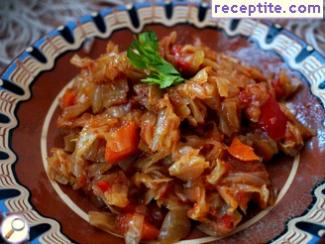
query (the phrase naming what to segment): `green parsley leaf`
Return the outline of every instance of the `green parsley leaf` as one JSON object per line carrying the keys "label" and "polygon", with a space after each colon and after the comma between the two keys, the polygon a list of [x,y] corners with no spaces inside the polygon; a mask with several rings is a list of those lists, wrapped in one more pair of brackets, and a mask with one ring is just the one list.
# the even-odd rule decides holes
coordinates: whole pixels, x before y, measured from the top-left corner
{"label": "green parsley leaf", "polygon": [[140,69],[144,69],[148,71],[149,75],[145,78],[140,81],[151,84],[155,84],[159,85],[161,89],[163,89],[173,85],[178,84],[184,81],[180,74],[173,65],[160,56],[158,48],[158,39],[155,32],[144,32],[139,35],[137,39],[132,42],[127,51],[127,56],[133,66]]}

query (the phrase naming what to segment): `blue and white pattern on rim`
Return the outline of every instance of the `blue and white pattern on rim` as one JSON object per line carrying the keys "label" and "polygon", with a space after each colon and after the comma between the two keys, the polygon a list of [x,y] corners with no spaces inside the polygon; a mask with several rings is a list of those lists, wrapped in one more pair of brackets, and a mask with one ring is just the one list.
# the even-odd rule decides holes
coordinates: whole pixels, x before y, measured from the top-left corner
{"label": "blue and white pattern on rim", "polygon": [[[54,66],[56,58],[64,52],[78,49],[85,40],[93,37],[108,38],[115,29],[128,28],[136,33],[140,32],[145,25],[151,23],[157,23],[168,26],[172,26],[181,23],[187,23],[199,28],[210,27],[224,30],[228,36],[240,35],[252,39],[264,50],[272,50],[279,54],[291,68],[300,72],[310,84],[311,91],[321,102],[325,108],[325,59],[316,51],[294,35],[277,25],[273,26],[248,19],[240,20],[216,20],[211,18],[211,11],[205,3],[188,3],[184,1],[165,2],[161,1],[149,2],[104,9],[98,13],[85,16],[74,22],[68,22],[65,26],[61,26],[36,42],[13,61],[2,75],[0,81],[0,209],[1,213],[12,212],[22,213],[31,226],[31,243],[71,243],[71,240],[60,232],[60,225],[57,221],[41,216],[32,206],[28,199],[30,194],[26,188],[19,184],[15,176],[14,167],[17,157],[10,147],[10,140],[12,131],[17,125],[16,110],[19,102],[25,101],[31,97],[30,86],[38,74],[50,69]],[[325,180],[315,187],[312,193],[314,199],[311,205],[302,216],[291,219],[287,224],[286,230],[270,242],[274,243],[315,243],[320,240],[321,232],[324,232],[325,226],[323,221],[325,217]]]}

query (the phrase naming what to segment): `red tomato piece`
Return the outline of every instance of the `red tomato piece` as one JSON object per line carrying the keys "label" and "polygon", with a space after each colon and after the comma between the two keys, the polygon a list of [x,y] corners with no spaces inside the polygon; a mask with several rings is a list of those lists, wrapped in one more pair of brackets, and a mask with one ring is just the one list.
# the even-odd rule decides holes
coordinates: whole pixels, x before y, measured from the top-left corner
{"label": "red tomato piece", "polygon": [[109,191],[110,185],[107,181],[101,180],[97,182],[97,186],[101,189],[102,192],[106,192],[108,189]]}
{"label": "red tomato piece", "polygon": [[174,44],[172,47],[172,51],[171,49],[172,54],[174,54],[176,56],[180,56],[181,54],[182,45],[178,44]]}
{"label": "red tomato piece", "polygon": [[275,99],[274,97],[270,96],[266,101],[261,107],[261,113],[260,117],[259,122],[262,128],[267,132],[269,136],[275,140],[279,140],[283,138],[285,135],[286,127],[288,119],[282,111],[279,104],[278,103]]}
{"label": "red tomato piece", "polygon": [[191,68],[191,63],[185,60],[185,59],[182,55],[181,51],[182,49],[182,45],[176,44],[172,46],[172,52],[174,55],[175,61],[175,65],[179,71],[184,72],[189,72]]}

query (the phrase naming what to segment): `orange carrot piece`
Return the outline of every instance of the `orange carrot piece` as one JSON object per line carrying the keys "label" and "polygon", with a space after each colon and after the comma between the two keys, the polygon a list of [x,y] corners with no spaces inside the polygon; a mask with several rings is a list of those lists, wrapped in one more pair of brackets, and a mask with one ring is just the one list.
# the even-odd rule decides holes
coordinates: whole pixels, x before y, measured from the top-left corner
{"label": "orange carrot piece", "polygon": [[128,122],[127,124],[123,125],[119,128],[111,132],[107,139],[106,145],[105,156],[106,161],[110,164],[114,164],[136,152],[137,148],[138,140],[138,128],[134,122]]}
{"label": "orange carrot piece", "polygon": [[63,109],[70,106],[74,105],[76,101],[76,97],[77,95],[75,91],[70,89],[71,90],[67,90],[61,100],[60,105],[62,109]]}
{"label": "orange carrot piece", "polygon": [[254,153],[254,149],[251,147],[243,143],[236,137],[235,137],[232,142],[229,148],[228,147],[228,152],[234,157],[242,161],[249,161],[260,160],[260,158]]}

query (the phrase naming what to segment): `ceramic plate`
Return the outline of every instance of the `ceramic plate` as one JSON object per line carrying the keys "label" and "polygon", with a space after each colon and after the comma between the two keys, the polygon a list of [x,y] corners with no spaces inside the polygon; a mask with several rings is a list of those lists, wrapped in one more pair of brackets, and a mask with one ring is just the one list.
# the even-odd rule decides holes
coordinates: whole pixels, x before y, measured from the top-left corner
{"label": "ceramic plate", "polygon": [[237,20],[215,20],[210,18],[211,12],[206,5],[187,4],[185,1],[166,3],[161,2],[146,3],[108,8],[57,28],[28,48],[10,64],[1,77],[0,86],[0,208],[3,216],[12,213],[22,214],[30,226],[30,242],[38,243],[124,243],[121,238],[103,232],[88,225],[87,211],[95,208],[85,196],[68,188],[49,181],[46,171],[48,148],[62,144],[59,131],[55,129],[55,121],[58,114],[58,98],[66,85],[79,71],[68,62],[74,53],[96,57],[105,50],[105,46],[108,39],[117,43],[124,49],[129,45],[135,33],[150,29],[156,31],[160,38],[172,31],[176,31],[182,39],[191,42],[196,37],[200,37],[204,43],[216,50],[221,50],[249,64],[256,65],[266,72],[277,72],[281,69],[286,69],[290,75],[298,77],[303,83],[303,89],[289,101],[300,121],[317,130],[317,135],[309,141],[300,155],[295,158],[277,157],[267,165],[273,184],[278,191],[278,197],[275,205],[263,211],[243,224],[230,236],[220,240],[215,237],[209,237],[197,231],[193,231],[184,243],[201,243],[205,242],[236,243],[317,243],[325,231],[325,132],[324,121],[325,89],[325,59],[319,53],[292,34],[280,27],[249,19]]}

